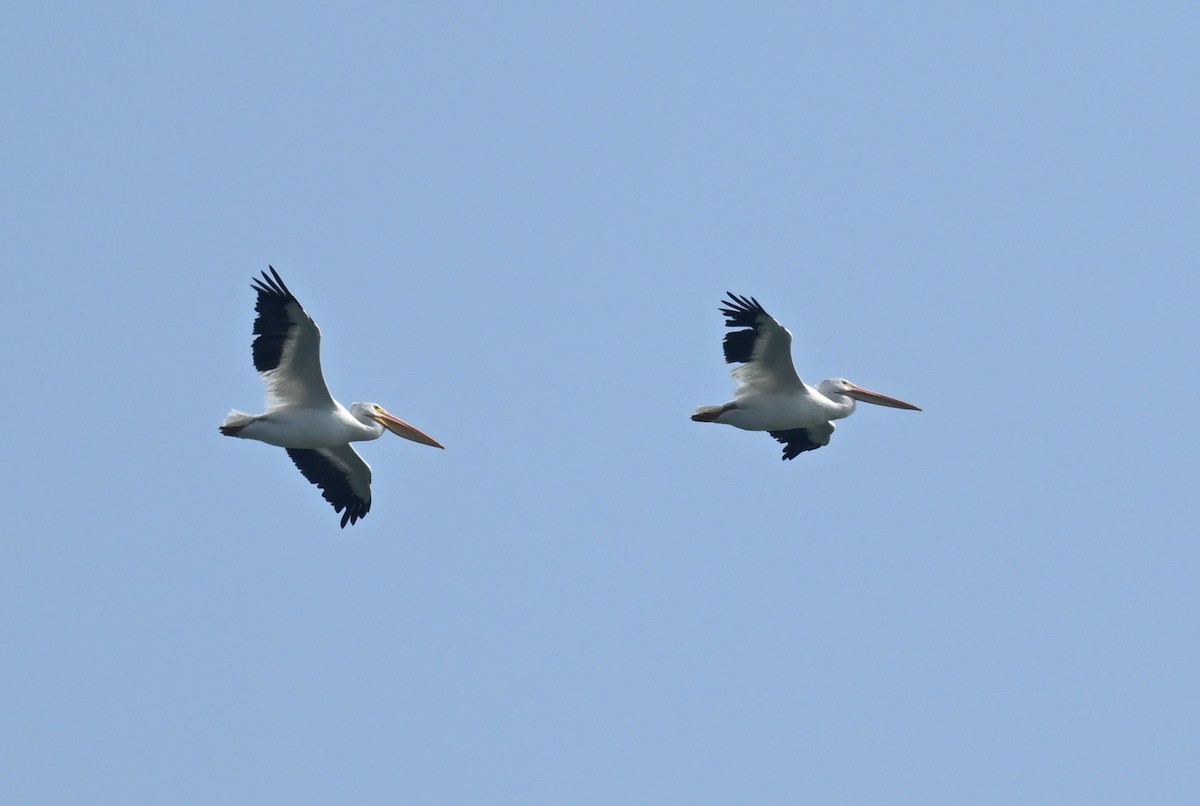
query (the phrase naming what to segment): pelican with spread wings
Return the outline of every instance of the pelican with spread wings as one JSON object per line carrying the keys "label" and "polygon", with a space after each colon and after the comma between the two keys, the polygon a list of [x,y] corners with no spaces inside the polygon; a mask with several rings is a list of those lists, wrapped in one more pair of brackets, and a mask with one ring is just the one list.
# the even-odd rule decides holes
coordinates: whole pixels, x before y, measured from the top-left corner
{"label": "pelican with spread wings", "polygon": [[444,445],[374,403],[354,403],[348,410],[331,396],[324,380],[320,362],[320,329],[288,289],[276,270],[269,266],[270,273],[252,281],[257,297],[252,353],[254,366],[267,385],[265,412],[257,415],[232,410],[218,429],[222,435],[260,441],[284,449],[305,478],[320,489],[323,496],[341,516],[341,528],[366,516],[371,506],[371,469],[350,443],[376,439],[386,430],[415,442],[443,449]]}
{"label": "pelican with spread wings", "polygon": [[817,449],[828,444],[835,429],[834,421],[854,413],[856,401],[909,410],[920,410],[918,406],[860,387],[844,378],[824,379],[815,388],[803,382],[794,367],[791,352],[792,335],[769,314],[756,299],[727,292],[728,296],[719,310],[726,318],[726,326],[739,329],[726,333],[723,344],[726,363],[740,364],[731,371],[739,385],[732,401],[719,406],[702,406],[690,418],[695,421],[729,424],[745,430],[766,431],[784,446],[782,459],[791,460],[803,452]]}

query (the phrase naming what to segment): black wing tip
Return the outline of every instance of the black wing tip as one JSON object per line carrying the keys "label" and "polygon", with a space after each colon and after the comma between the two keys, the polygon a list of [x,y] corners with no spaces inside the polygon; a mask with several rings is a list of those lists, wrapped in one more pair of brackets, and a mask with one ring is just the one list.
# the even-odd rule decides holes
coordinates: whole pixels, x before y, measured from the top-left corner
{"label": "black wing tip", "polygon": [[252,279],[251,287],[261,296],[278,296],[290,301],[295,299],[277,271],[269,264],[270,276],[265,270],[261,274],[261,278],[256,277]]}
{"label": "black wing tip", "polygon": [[823,446],[811,440],[805,429],[800,428],[780,431],[769,431],[768,434],[783,445],[781,461],[790,461],[804,452],[815,450]]}
{"label": "black wing tip", "polygon": [[344,507],[345,513],[342,516],[340,522],[340,528],[344,529],[348,524],[355,525],[357,521],[366,517],[370,509],[370,502],[356,502],[358,504],[345,507],[334,505],[336,512],[341,512]]}
{"label": "black wing tip", "polygon": [[341,513],[340,528],[344,529],[347,524],[353,525],[369,513],[371,506],[371,500],[364,500],[355,494],[343,477],[336,472],[330,473],[331,467],[324,457],[315,449],[304,449],[286,448],[286,452],[306,480],[318,487],[323,497],[334,509],[336,513]]}
{"label": "black wing tip", "polygon": [[745,363],[751,361],[761,322],[759,317],[770,317],[756,298],[739,295],[727,290],[727,299],[722,301],[723,307],[718,309],[726,318],[725,327],[744,329],[726,333],[723,343],[723,347],[726,363]]}
{"label": "black wing tip", "polygon": [[260,372],[267,372],[278,367],[282,359],[284,347],[295,323],[289,310],[290,305],[300,306],[273,266],[269,266],[271,275],[264,271],[261,278],[254,278],[251,285],[258,295],[255,309],[257,313],[252,332],[257,336],[252,343],[252,358],[255,369]]}
{"label": "black wing tip", "polygon": [[757,316],[762,315],[770,316],[756,298],[738,295],[730,291],[726,291],[728,299],[721,301],[723,306],[718,309],[727,319],[726,326],[731,327],[753,327],[757,325]]}

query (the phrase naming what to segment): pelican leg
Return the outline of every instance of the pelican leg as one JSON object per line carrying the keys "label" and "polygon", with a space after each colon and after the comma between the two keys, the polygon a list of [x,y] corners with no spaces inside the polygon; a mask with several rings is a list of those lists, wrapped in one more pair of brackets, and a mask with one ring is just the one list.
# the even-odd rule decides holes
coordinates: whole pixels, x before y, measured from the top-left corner
{"label": "pelican leg", "polygon": [[240,436],[241,432],[250,424],[256,421],[258,417],[234,410],[229,413],[224,421],[219,427],[220,433],[226,436]]}

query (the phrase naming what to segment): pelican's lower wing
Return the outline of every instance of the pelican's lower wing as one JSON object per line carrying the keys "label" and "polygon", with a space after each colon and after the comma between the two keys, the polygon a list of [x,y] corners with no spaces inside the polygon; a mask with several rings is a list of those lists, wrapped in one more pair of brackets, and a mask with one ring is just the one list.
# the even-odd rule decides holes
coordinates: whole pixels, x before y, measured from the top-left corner
{"label": "pelican's lower wing", "polygon": [[767,432],[775,439],[784,445],[782,456],[782,460],[790,460],[804,452],[814,450],[829,444],[830,439],[835,427],[831,421],[823,424],[807,428],[801,428]]}
{"label": "pelican's lower wing", "polygon": [[344,512],[341,519],[341,528],[366,516],[371,507],[371,469],[350,444],[330,449],[285,449],[293,462],[307,480],[321,489],[323,497],[334,507],[336,512]]}

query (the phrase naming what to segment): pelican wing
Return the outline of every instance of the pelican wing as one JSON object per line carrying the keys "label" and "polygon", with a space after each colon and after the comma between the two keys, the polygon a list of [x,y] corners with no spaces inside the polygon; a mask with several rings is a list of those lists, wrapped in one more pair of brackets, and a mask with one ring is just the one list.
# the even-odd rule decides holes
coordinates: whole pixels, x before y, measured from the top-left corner
{"label": "pelican wing", "polygon": [[810,427],[767,432],[775,439],[784,445],[782,456],[782,460],[791,460],[803,452],[814,450],[829,444],[830,438],[835,428],[835,424],[831,421]]}
{"label": "pelican wing", "polygon": [[807,388],[796,372],[791,355],[792,335],[766,312],[757,300],[727,292],[729,298],[719,310],[726,318],[726,327],[743,329],[727,332],[723,344],[726,362],[742,364],[731,373],[741,383],[735,396],[740,397],[750,394],[774,393],[809,394]]}
{"label": "pelican wing", "polygon": [[254,365],[267,384],[267,412],[281,408],[331,408],[335,405],[323,377],[320,362],[320,330],[286,286],[277,272],[269,266],[271,274],[262,273],[262,279],[255,278],[252,286],[258,294],[256,306],[257,315],[253,331],[256,335],[252,347]]}
{"label": "pelican wing", "polygon": [[324,498],[339,513],[345,511],[341,518],[341,528],[366,516],[371,507],[371,469],[349,443],[335,448],[317,449],[286,449],[293,462],[307,480],[319,488]]}

